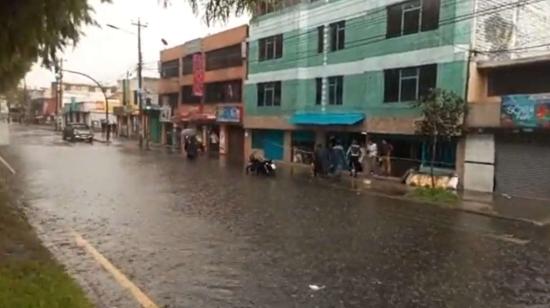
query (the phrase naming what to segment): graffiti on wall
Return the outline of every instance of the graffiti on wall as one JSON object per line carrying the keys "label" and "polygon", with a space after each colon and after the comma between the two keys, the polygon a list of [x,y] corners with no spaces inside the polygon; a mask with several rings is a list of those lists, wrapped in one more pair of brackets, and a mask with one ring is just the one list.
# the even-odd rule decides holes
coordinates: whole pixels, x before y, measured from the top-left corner
{"label": "graffiti on wall", "polygon": [[507,127],[511,127],[542,128],[550,128],[550,94],[542,94],[538,95],[516,95],[502,96],[501,121],[502,126]]}

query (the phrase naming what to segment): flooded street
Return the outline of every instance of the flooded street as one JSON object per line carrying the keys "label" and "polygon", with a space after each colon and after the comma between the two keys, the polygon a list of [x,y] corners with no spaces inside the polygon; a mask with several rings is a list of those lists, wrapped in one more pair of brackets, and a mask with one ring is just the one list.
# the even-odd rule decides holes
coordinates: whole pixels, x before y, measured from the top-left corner
{"label": "flooded street", "polygon": [[73,231],[81,235],[160,307],[522,307],[550,305],[550,249],[548,231],[512,222],[424,205],[384,198],[350,190],[346,186],[281,174],[274,178],[246,176],[242,167],[203,157],[196,161],[190,162],[166,150],[139,151],[134,142],[110,145],[68,144],[51,131],[34,128],[18,128],[12,132],[12,147],[1,151],[18,172],[16,182],[31,221],[46,244],[84,287],[99,307],[139,307],[137,300],[74,241]]}

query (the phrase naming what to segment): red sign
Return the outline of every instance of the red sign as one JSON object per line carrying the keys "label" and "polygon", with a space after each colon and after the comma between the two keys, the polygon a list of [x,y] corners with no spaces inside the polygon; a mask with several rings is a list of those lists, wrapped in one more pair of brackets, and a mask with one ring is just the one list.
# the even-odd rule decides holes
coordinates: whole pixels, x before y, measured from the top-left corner
{"label": "red sign", "polygon": [[202,53],[197,53],[193,55],[193,95],[202,97],[204,93],[204,76],[205,72],[204,67],[204,61]]}

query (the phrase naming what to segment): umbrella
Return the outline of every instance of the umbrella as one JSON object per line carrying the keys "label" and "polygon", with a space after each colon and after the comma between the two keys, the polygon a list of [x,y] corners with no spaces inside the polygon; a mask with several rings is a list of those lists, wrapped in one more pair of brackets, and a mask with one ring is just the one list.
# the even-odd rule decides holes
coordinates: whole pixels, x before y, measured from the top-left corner
{"label": "umbrella", "polygon": [[191,128],[187,128],[187,129],[182,130],[181,134],[184,136],[195,136],[197,133],[196,129]]}

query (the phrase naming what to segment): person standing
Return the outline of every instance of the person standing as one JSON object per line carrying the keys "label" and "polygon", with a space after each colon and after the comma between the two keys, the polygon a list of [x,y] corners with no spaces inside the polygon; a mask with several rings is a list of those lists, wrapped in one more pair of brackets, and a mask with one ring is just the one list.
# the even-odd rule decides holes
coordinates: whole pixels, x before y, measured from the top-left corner
{"label": "person standing", "polygon": [[190,136],[192,137],[189,137],[186,149],[188,159],[192,160],[196,158],[198,154],[198,151],[199,145],[195,136]]}
{"label": "person standing", "polygon": [[346,165],[346,153],[345,155],[344,149],[340,141],[338,140],[337,140],[334,147],[332,148],[331,155],[332,162],[331,163],[333,170],[333,174],[337,176],[339,176]]}
{"label": "person standing", "polygon": [[392,172],[391,161],[391,157],[393,150],[393,146],[385,140],[382,140],[381,148],[380,149],[380,153],[382,162],[382,166],[383,172],[385,176],[391,176]]}
{"label": "person standing", "polygon": [[377,144],[370,139],[369,140],[367,144],[367,150],[366,148],[367,154],[367,162],[368,174],[373,175],[377,174],[377,166],[378,166],[377,162],[378,154],[378,148]]}
{"label": "person standing", "polygon": [[325,151],[322,145],[321,144],[317,144],[314,154],[313,161],[313,173],[314,177],[320,176],[324,176],[325,175],[324,162]]}
{"label": "person standing", "polygon": [[361,148],[357,141],[358,140],[352,140],[352,145],[348,148],[347,155],[346,155],[349,161],[350,173],[351,176],[356,177],[358,172],[361,172],[362,170],[360,162],[361,154]]}

